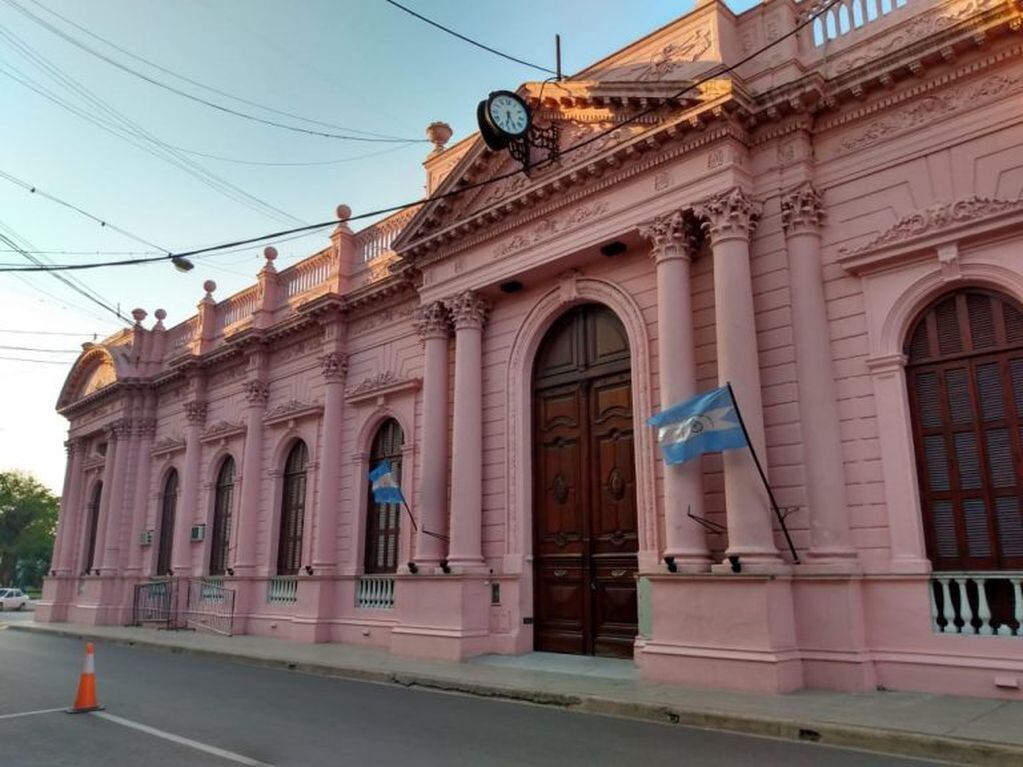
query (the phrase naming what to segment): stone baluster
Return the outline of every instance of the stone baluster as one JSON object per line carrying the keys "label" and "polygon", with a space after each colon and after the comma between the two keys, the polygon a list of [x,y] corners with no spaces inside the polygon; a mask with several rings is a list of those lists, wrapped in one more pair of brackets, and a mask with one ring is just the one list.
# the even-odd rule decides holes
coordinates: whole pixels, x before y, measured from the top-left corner
{"label": "stone baluster", "polygon": [[269,385],[262,380],[248,380],[244,386],[246,405],[246,432],[240,482],[240,504],[238,508],[237,535],[238,542],[235,551],[234,569],[238,575],[253,575],[258,567],[256,546],[260,509],[260,487],[262,479],[262,454],[264,437],[262,420],[269,396]]}
{"label": "stone baluster", "polygon": [[978,605],[977,616],[980,621],[979,634],[987,636],[993,635],[994,631],[991,625],[991,620],[992,616],[986,593],[988,581],[988,578],[982,576],[973,580],[977,587],[978,597]]}
{"label": "stone baluster", "polygon": [[[640,228],[640,234],[651,241],[651,256],[655,263],[657,284],[658,348],[660,406],[662,410],[695,396],[697,389],[690,270],[694,247],[693,234],[681,211],[660,218]],[[710,559],[704,529],[687,516],[687,511],[700,518],[704,517],[704,496],[701,463],[695,460],[677,465],[663,464],[665,530],[666,536],[664,556],[672,558],[680,571],[697,571],[710,569]]]}
{"label": "stone baluster", "polygon": [[[1015,635],[1023,637],[1023,587],[1020,586],[1023,581],[1019,576],[1009,578],[1013,588],[1014,618],[1017,627]],[[1003,635],[1002,628],[1008,629],[1007,625],[1003,624],[998,633]],[[1006,631],[1004,635],[1008,635],[1010,632]]]}
{"label": "stone baluster", "polygon": [[951,596],[951,592],[949,586],[949,578],[939,576],[938,581],[941,587],[943,604],[942,615],[946,623],[943,629],[943,633],[957,633],[958,630],[955,624],[955,611]]}
{"label": "stone baluster", "polygon": [[[348,363],[346,356],[336,349],[325,353],[320,360],[325,386],[321,464],[315,532],[313,561],[312,565],[316,574],[332,574],[337,568],[337,531],[336,527],[337,511],[341,501],[342,437],[344,406],[344,387]],[[337,342],[333,335],[341,331],[340,325],[336,323],[327,326],[328,342]]]}
{"label": "stone baluster", "polygon": [[[750,241],[761,207],[737,188],[718,195],[697,209],[709,237],[713,254],[718,378],[721,385],[731,383],[749,433],[752,448],[756,450],[766,471],[766,457],[761,388],[750,260]],[[783,569],[784,565],[773,539],[772,512],[767,494],[749,450],[728,450],[722,454],[724,470],[728,546],[726,557],[739,557],[745,572]],[[727,573],[728,564],[715,567]]]}
{"label": "stone baluster", "polygon": [[968,634],[975,633],[972,622],[973,618],[973,614],[969,599],[967,588],[967,578],[963,577],[954,579],[958,588],[960,604],[960,617],[962,621],[961,633]]}
{"label": "stone baluster", "polygon": [[101,517],[107,518],[103,536],[97,535],[97,541],[102,542],[101,563],[98,567],[103,575],[116,575],[119,568],[119,543],[124,504],[124,487],[126,483],[126,470],[130,452],[130,438],[133,426],[131,418],[122,418],[113,423],[110,430],[111,442],[116,450],[112,462],[113,466],[109,476],[104,466],[103,500],[107,505],[105,510],[101,509]]}
{"label": "stone baluster", "polygon": [[422,401],[423,420],[421,445],[422,465],[419,530],[415,548],[415,559],[422,566],[436,566],[445,556],[443,541],[426,533],[443,534],[448,501],[448,399],[450,319],[447,309],[442,302],[437,301],[418,308],[414,323],[424,345],[424,375]]}
{"label": "stone baluster", "polygon": [[207,403],[200,399],[194,399],[185,403],[184,409],[186,422],[185,433],[185,449],[184,464],[181,479],[181,489],[175,512],[172,555],[172,570],[176,576],[187,576],[192,574],[192,548],[190,540],[190,534],[198,503],[200,482],[201,436],[207,413]]}
{"label": "stone baluster", "polygon": [[452,468],[452,487],[457,489],[451,497],[451,537],[448,561],[451,566],[470,571],[483,566],[482,547],[482,336],[487,310],[485,302],[474,291],[466,291],[452,300],[449,305],[455,330],[454,411],[452,429]]}
{"label": "stone baluster", "polygon": [[809,560],[834,569],[848,569],[855,565],[856,552],[851,543],[837,399],[823,280],[820,227],[822,218],[821,196],[808,182],[782,197],[781,203],[782,219],[788,254],[793,339],[797,368],[797,391],[802,434],[805,486],[809,511],[810,543]]}

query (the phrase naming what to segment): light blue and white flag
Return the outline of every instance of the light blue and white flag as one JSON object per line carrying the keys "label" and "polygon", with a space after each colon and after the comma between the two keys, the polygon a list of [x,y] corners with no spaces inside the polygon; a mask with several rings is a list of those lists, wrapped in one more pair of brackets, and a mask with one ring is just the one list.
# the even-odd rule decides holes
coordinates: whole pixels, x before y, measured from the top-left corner
{"label": "light blue and white flag", "polygon": [[748,444],[738,418],[736,407],[729,388],[725,386],[696,396],[689,400],[671,407],[651,417],[646,424],[658,429],[658,440],[661,446],[665,464],[676,464],[685,462],[703,453],[746,447]]}
{"label": "light blue and white flag", "polygon": [[390,461],[385,459],[368,473],[375,503],[404,503],[404,498],[399,485],[394,477]]}

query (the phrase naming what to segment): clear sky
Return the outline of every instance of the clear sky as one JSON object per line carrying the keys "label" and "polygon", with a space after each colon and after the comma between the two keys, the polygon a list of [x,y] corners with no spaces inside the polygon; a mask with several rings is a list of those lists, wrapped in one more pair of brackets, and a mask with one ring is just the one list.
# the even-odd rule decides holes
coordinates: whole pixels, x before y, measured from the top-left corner
{"label": "clear sky", "polygon": [[[346,203],[357,213],[414,199],[422,194],[427,143],[383,144],[309,136],[260,125],[193,102],[138,79],[81,50],[20,12],[16,4],[107,56],[174,87],[227,106],[313,129],[334,130],[269,113],[199,88],[139,62],[47,12],[52,10],[92,33],[180,75],[275,109],[357,130],[421,140],[430,121],[448,121],[458,140],[474,130],[476,102],[490,91],[543,77],[531,70],[472,47],[418,21],[381,0],[91,0],[0,0],[0,169],[168,250],[183,250],[329,219],[337,204]],[[80,343],[124,324],[49,275],[0,276],[0,469],[27,469],[59,493],[62,484],[66,422],[53,411],[57,395]],[[562,35],[563,69],[568,75],[692,9],[692,0],[519,0],[513,4],[476,0],[403,0],[403,4],[482,42],[526,60],[553,68],[555,32]],[[252,282],[261,262],[260,247],[200,260],[193,271],[183,275],[166,264],[79,272],[75,276],[127,316],[135,306],[148,310],[167,309],[169,327],[193,313],[204,279],[216,279],[220,299]],[[148,248],[0,178],[0,232],[30,250],[59,251],[43,256],[61,264],[97,259],[86,252],[136,251]],[[282,267],[323,247],[324,234],[278,245]],[[213,187],[227,184],[249,195],[244,204]],[[0,241],[0,264],[24,261]],[[754,0],[729,0],[735,12],[755,4]],[[317,163],[313,165],[257,165],[252,163]]]}

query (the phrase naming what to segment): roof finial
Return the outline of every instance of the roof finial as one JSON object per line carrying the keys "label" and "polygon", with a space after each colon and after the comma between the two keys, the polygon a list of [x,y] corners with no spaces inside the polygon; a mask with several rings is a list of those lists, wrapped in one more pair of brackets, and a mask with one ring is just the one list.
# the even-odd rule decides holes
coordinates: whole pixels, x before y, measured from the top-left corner
{"label": "roof finial", "polygon": [[429,141],[433,143],[434,146],[433,155],[444,151],[445,146],[452,136],[453,132],[450,126],[446,122],[436,121],[428,125],[426,131],[426,135]]}

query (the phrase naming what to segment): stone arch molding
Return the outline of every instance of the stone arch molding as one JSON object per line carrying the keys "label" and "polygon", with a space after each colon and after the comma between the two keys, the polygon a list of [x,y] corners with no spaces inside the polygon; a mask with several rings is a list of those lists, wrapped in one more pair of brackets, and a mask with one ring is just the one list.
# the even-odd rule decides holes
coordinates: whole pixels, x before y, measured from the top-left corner
{"label": "stone arch molding", "polygon": [[623,323],[629,339],[632,376],[633,409],[636,426],[635,454],[637,485],[637,510],[641,531],[640,550],[658,551],[654,477],[655,459],[653,442],[643,434],[643,421],[652,411],[651,376],[647,327],[639,306],[631,296],[613,283],[600,279],[586,278],[574,271],[563,277],[560,284],[540,298],[526,316],[513,342],[507,370],[507,422],[510,426],[506,445],[508,488],[506,552],[514,562],[532,551],[532,420],[531,415],[532,373],[536,355],[544,337],[557,318],[570,308],[583,303],[599,303],[612,310]]}
{"label": "stone arch molding", "polygon": [[100,346],[93,346],[82,353],[75,362],[61,390],[57,404],[59,410],[115,382],[131,375],[128,358],[118,348],[110,349]]}

